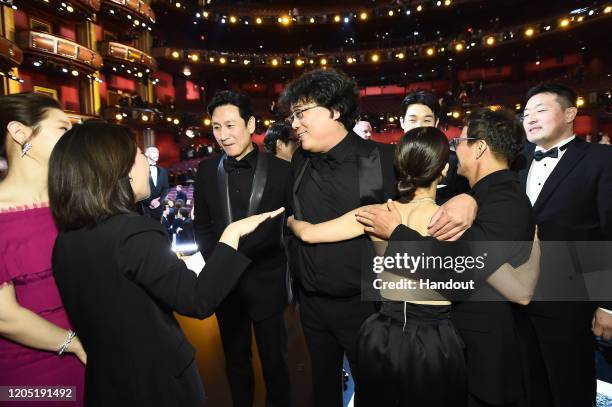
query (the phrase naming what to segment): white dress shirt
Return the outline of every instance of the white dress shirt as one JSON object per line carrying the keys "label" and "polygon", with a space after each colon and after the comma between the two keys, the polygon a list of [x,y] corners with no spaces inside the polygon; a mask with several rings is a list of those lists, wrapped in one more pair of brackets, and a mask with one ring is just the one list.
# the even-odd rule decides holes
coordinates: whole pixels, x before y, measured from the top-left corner
{"label": "white dress shirt", "polygon": [[[533,206],[534,205],[546,181],[567,150],[561,148],[575,139],[575,135],[563,140],[550,149],[558,148],[558,157],[554,158],[549,156],[545,157],[539,161],[533,160],[530,167],[527,179],[526,188],[526,192]],[[538,145],[534,150],[544,152],[548,151]]]}
{"label": "white dress shirt", "polygon": [[157,186],[157,174],[158,170],[157,166],[153,165],[150,165],[150,175],[152,179],[152,181],[155,187]]}

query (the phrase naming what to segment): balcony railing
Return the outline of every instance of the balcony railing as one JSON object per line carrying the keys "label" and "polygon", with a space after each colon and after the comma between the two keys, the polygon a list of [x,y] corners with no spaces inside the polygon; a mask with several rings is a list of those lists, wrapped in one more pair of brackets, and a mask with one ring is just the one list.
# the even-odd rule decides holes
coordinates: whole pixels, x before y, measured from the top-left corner
{"label": "balcony railing", "polygon": [[136,17],[148,20],[151,23],[155,23],[156,19],[155,13],[150,6],[145,3],[141,0],[102,0],[103,3],[109,6],[114,6],[118,7],[122,9],[128,13]]}
{"label": "balcony railing", "polygon": [[13,67],[21,64],[23,60],[23,53],[21,49],[14,43],[4,37],[0,36],[0,57],[6,65]]}
{"label": "balcony railing", "polygon": [[103,63],[101,55],[86,47],[70,40],[47,33],[34,31],[30,31],[17,32],[17,44],[22,48],[24,52],[57,60],[61,62],[68,63],[89,73],[99,70]]}
{"label": "balcony railing", "polygon": [[157,70],[157,63],[153,57],[135,48],[116,42],[100,42],[98,48],[103,57],[103,58],[120,62],[137,65],[142,68],[145,68],[153,71]]}

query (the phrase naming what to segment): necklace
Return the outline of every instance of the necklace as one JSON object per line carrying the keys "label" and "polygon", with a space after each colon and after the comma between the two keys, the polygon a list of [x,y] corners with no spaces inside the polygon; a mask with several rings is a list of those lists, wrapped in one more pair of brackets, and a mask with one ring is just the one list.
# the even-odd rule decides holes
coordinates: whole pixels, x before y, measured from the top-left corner
{"label": "necklace", "polygon": [[430,197],[422,197],[424,198],[413,199],[407,203],[412,203],[423,202],[427,201],[435,203],[435,199]]}

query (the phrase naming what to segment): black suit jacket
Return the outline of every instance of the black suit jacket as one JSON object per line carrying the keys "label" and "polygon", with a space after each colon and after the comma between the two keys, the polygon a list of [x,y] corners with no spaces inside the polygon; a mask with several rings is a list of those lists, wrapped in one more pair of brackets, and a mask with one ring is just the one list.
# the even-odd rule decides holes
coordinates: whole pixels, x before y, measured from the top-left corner
{"label": "black suit jacket", "polygon": [[191,406],[202,405],[204,397],[194,359],[194,349],[186,339],[172,312],[202,319],[212,314],[217,306],[232,289],[250,262],[246,257],[224,244],[218,244],[198,278],[170,250],[167,233],[161,225],[147,217],[123,214],[114,216],[98,223],[94,227],[61,233],[56,241],[53,253],[53,272],[63,303],[88,356],[85,389],[85,404],[89,406],[119,406],[172,405]]}
{"label": "black suit jacket", "polygon": [[[612,147],[592,144],[577,138],[572,141],[544,185],[533,207],[540,239],[544,241],[563,241],[568,254],[558,247],[553,250],[547,250],[547,245],[542,246],[541,275],[534,299],[545,299],[549,295],[555,295],[555,291],[563,288],[562,282],[576,281],[577,275],[590,272],[581,266],[586,263],[580,259],[589,254],[575,249],[575,241],[612,241]],[[556,399],[556,406],[582,406],[593,405],[595,398],[594,364],[592,352],[593,336],[590,329],[593,312],[597,305],[612,309],[612,299],[607,302],[593,303],[573,301],[562,302],[538,301],[532,302],[528,308],[540,341],[544,358],[549,368],[549,380]],[[525,188],[535,148],[534,144],[529,143],[515,164],[523,187]],[[572,286],[572,295],[581,298],[580,286]],[[558,256],[567,256],[568,260],[559,268]],[[603,253],[592,253],[594,258]]]}
{"label": "black suit jacket", "polygon": [[[287,263],[282,241],[285,215],[268,221],[241,242],[240,251],[252,259],[252,264],[241,279],[237,288],[248,308],[251,317],[256,320],[264,319],[282,311],[288,302],[287,279]],[[221,161],[224,156],[216,156],[201,162],[197,174],[194,192],[194,227],[196,241],[204,258],[208,258],[214,245],[229,222],[229,214],[227,186]],[[251,214],[262,213],[284,207],[290,213],[290,189],[291,171],[288,163],[267,153],[259,151],[253,184],[251,203]],[[258,169],[263,160],[267,161],[267,169],[264,173]]]}
{"label": "black suit jacket", "polygon": [[[169,190],[168,174],[166,169],[161,167],[157,166],[157,187],[153,182],[151,175],[149,178],[150,194],[148,198],[142,201],[142,207],[145,214],[155,213],[160,218],[163,211],[163,205],[161,205],[162,201],[165,200]],[[149,206],[151,201],[156,198],[160,198],[160,206],[155,209],[150,209]]]}
{"label": "black suit jacket", "polygon": [[[498,295],[500,302],[483,302],[469,301],[453,303],[451,318],[466,344],[466,348],[469,391],[480,399],[492,404],[500,404],[516,402],[525,396],[523,381],[526,377],[525,362],[522,358],[525,353],[522,335],[518,332],[515,319],[522,317],[516,313],[515,306]],[[529,200],[522,189],[516,174],[508,170],[503,170],[490,175],[479,182],[477,195],[478,211],[473,225],[461,237],[460,241],[532,241],[535,230],[535,223]],[[430,237],[425,237],[401,224],[390,237],[390,241],[437,241]],[[491,298],[496,296],[495,290],[488,285],[480,285],[481,294]],[[462,277],[453,272],[448,277],[456,280]],[[420,275],[416,272],[415,277],[430,278],[432,274]],[[397,246],[390,244],[390,250]],[[496,258],[497,263],[504,262]]]}

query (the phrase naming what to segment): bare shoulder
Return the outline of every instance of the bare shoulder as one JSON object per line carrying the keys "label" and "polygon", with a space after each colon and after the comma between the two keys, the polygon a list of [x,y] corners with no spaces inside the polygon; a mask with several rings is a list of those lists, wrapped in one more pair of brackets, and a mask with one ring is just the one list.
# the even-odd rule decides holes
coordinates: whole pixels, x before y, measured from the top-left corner
{"label": "bare shoulder", "polygon": [[412,229],[418,231],[421,235],[426,236],[428,235],[428,226],[432,218],[439,208],[439,206],[434,203],[426,203],[418,206],[412,209],[407,215],[405,224]]}

